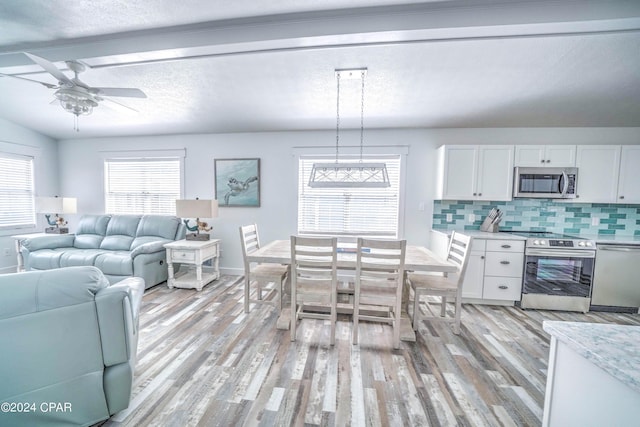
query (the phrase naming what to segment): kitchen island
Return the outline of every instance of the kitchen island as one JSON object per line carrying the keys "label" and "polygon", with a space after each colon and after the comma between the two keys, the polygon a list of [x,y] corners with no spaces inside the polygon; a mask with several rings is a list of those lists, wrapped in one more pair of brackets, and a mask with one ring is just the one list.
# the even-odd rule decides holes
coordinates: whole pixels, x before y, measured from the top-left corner
{"label": "kitchen island", "polygon": [[545,321],[542,328],[551,335],[551,340],[543,422],[543,426],[618,426],[637,425],[640,421],[640,327],[632,326],[575,322]]}

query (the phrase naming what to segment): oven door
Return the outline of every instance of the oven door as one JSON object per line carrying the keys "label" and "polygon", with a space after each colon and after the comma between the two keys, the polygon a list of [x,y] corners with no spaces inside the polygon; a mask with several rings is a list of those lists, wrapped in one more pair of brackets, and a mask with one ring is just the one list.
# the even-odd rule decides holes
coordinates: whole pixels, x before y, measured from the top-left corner
{"label": "oven door", "polygon": [[523,294],[540,294],[560,296],[590,297],[594,269],[595,251],[548,250],[540,249],[527,249],[525,256],[525,261],[523,285]]}

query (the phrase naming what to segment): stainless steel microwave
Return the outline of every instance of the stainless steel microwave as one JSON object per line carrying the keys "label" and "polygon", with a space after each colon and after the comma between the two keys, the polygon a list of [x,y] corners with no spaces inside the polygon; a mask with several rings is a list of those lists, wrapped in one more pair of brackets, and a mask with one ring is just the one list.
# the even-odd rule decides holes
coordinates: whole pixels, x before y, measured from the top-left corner
{"label": "stainless steel microwave", "polygon": [[578,170],[577,168],[559,168],[537,167],[515,167],[514,180],[513,197],[520,198],[544,198],[567,199],[576,198],[576,189]]}

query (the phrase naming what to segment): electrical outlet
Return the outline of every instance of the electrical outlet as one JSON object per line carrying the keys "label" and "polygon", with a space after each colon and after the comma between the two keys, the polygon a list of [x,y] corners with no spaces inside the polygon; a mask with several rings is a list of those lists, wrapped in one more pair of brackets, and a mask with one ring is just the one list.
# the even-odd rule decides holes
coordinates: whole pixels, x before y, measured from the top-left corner
{"label": "electrical outlet", "polygon": [[591,225],[594,226],[598,226],[600,223],[600,218],[598,217],[592,217],[591,221]]}
{"label": "electrical outlet", "polygon": [[418,210],[421,211],[425,211],[425,202],[420,202],[419,205]]}
{"label": "electrical outlet", "polygon": [[449,214],[446,214],[446,220],[447,222],[451,222],[453,221],[453,217],[451,213],[447,213]]}
{"label": "electrical outlet", "polygon": [[475,222],[475,214],[469,214],[468,217],[469,222],[471,223]]}

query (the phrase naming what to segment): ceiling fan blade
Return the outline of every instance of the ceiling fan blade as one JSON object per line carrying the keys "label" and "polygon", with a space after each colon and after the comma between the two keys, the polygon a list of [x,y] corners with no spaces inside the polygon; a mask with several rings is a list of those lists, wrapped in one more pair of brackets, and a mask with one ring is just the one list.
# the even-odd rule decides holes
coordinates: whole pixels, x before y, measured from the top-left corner
{"label": "ceiling fan blade", "polygon": [[18,76],[1,73],[0,72],[0,76],[5,77],[9,77],[18,79],[35,83],[38,83],[50,89],[56,89],[59,87],[56,85],[52,84],[34,80],[29,79]]}
{"label": "ceiling fan blade", "polygon": [[98,95],[122,97],[147,98],[146,94],[142,90],[135,88],[110,88],[92,87],[91,90],[96,91]]}
{"label": "ceiling fan blade", "polygon": [[125,113],[132,114],[137,114],[138,112],[139,111],[119,102],[112,99],[106,98],[101,98],[101,102],[106,101],[103,105],[114,110]]}
{"label": "ceiling fan blade", "polygon": [[39,65],[60,82],[72,86],[75,84],[51,62],[45,59],[35,55],[25,52],[24,52],[32,61]]}

